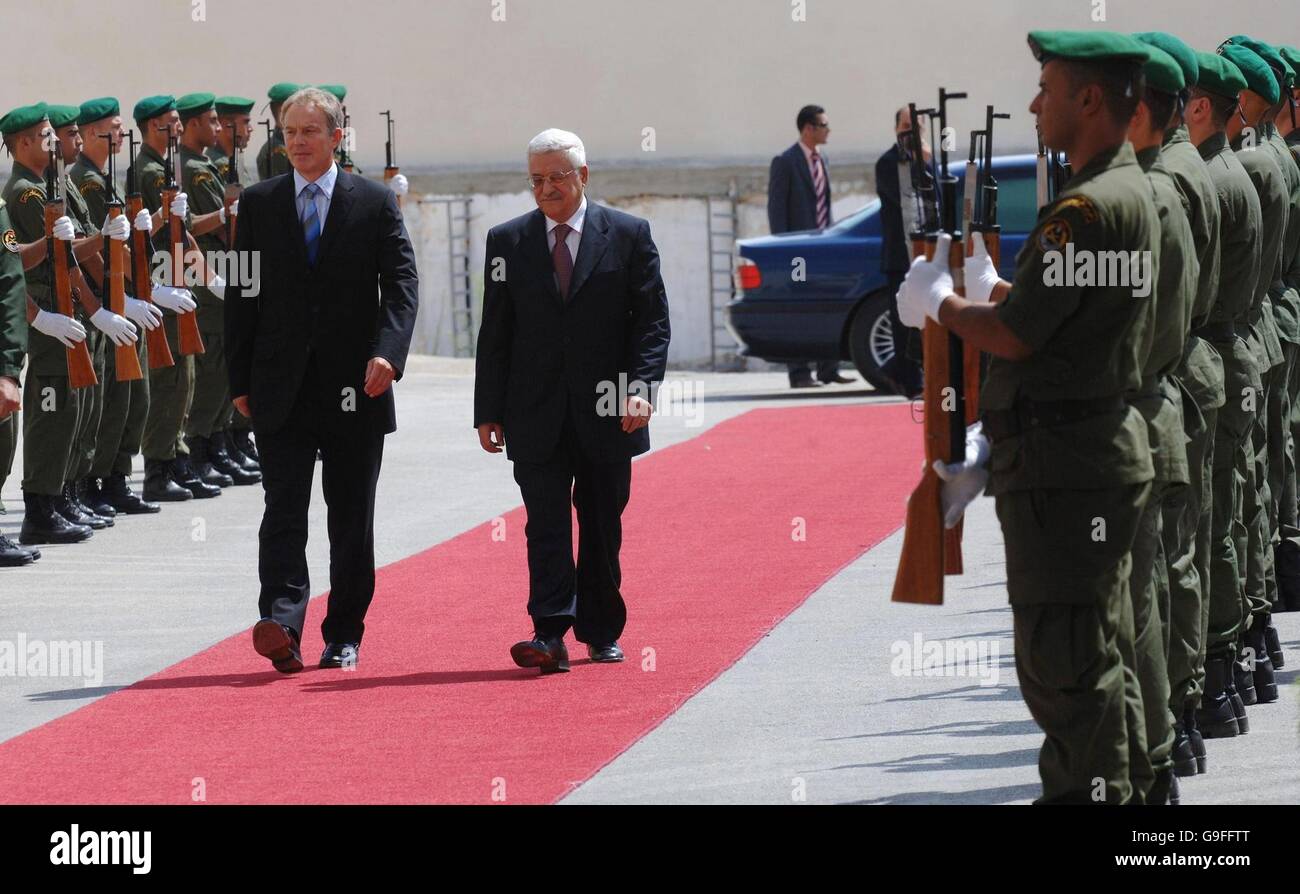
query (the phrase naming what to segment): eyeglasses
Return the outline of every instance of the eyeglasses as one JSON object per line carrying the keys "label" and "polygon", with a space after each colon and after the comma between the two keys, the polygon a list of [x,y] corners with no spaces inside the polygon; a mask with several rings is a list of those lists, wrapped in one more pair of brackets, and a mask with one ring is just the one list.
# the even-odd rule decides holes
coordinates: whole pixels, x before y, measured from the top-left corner
{"label": "eyeglasses", "polygon": [[569,175],[575,173],[576,169],[572,169],[564,172],[553,172],[545,176],[531,175],[527,179],[533,190],[539,189],[544,183],[548,183],[553,186],[558,186],[564,183]]}
{"label": "eyeglasses", "polygon": [[811,122],[812,126],[819,129],[829,128],[829,122]]}

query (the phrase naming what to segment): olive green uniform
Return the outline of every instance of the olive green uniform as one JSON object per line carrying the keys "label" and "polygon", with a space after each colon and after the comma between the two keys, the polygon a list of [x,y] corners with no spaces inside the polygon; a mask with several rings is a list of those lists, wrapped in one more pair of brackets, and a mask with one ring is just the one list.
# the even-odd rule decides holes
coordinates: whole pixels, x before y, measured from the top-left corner
{"label": "olive green uniform", "polygon": [[1287,199],[1287,222],[1283,235],[1279,260],[1269,291],[1284,356],[1284,378],[1276,399],[1269,405],[1269,451],[1270,491],[1272,498],[1270,520],[1273,527],[1275,544],[1284,529],[1294,537],[1297,521],[1296,514],[1295,449],[1290,426],[1291,407],[1294,401],[1295,381],[1300,372],[1300,295],[1296,288],[1293,268],[1296,263],[1297,246],[1300,242],[1300,172],[1288,148],[1271,122],[1264,128],[1265,144],[1283,176]]}
{"label": "olive green uniform", "polygon": [[[185,420],[193,394],[194,380],[194,357],[180,355],[176,314],[164,312],[164,326],[170,350],[175,361],[172,366],[148,370],[150,395],[142,442],[142,452],[146,461],[170,461],[178,455],[187,456],[189,452],[182,437]],[[162,191],[166,182],[165,159],[148,145],[142,145],[135,161],[135,180],[145,208],[154,214],[162,207]]]}
{"label": "olive green uniform", "polygon": [[[199,328],[206,350],[194,358],[195,372],[193,395],[185,428],[186,437],[208,437],[228,426],[231,409],[227,371],[223,347],[224,335],[224,309],[222,300],[205,286],[196,286],[192,288],[198,307],[196,311]],[[207,156],[182,145],[179,150],[183,168],[183,189],[187,194],[191,215],[202,216],[219,210],[224,205],[224,184],[216,167]],[[218,229],[195,237],[200,251],[208,258],[212,252],[224,252],[226,247]]]}
{"label": "olive green uniform", "polygon": [[1253,488],[1254,453],[1251,436],[1262,387],[1258,362],[1247,339],[1250,329],[1247,323],[1255,297],[1260,267],[1262,221],[1258,194],[1222,131],[1209,137],[1197,147],[1213,182],[1219,203],[1221,243],[1219,291],[1205,326],[1200,330],[1219,353],[1223,363],[1226,399],[1217,417],[1212,468],[1213,505],[1209,605],[1205,651],[1208,657],[1230,657],[1245,615],[1246,538],[1242,520],[1245,489]]}
{"label": "olive green uniform", "polygon": [[[82,401],[79,392],[69,387],[66,349],[59,341],[31,328],[28,335],[28,366],[23,395],[23,439],[24,473],[22,487],[25,493],[53,496],[61,495],[73,462],[77,435],[81,422]],[[44,178],[15,161],[3,197],[8,207],[18,243],[25,244],[45,238],[44,212],[46,201]],[[25,273],[28,294],[38,307],[49,312],[57,312],[49,262],[42,262]],[[89,331],[89,324],[79,306],[73,310],[77,318]],[[74,227],[80,235],[80,225],[74,221]]]}
{"label": "olive green uniform", "polygon": [[1013,609],[1017,673],[1028,708],[1046,736],[1039,760],[1044,802],[1093,801],[1098,779],[1105,780],[1104,801],[1124,802],[1139,798],[1131,778],[1151,783],[1142,712],[1131,708],[1141,697],[1134,669],[1132,603],[1128,594],[1132,545],[1154,473],[1146,423],[1122,396],[1140,387],[1154,300],[1135,298],[1132,287],[1047,285],[1044,279],[1048,253],[1073,242],[1076,251],[1150,251],[1158,255],[1156,214],[1148,183],[1128,142],[1097,155],[1075,174],[1055,203],[1041,210],[1038,223],[1019,256],[1012,290],[997,310],[999,318],[1034,354],[1021,361],[992,358],[981,399],[986,429],[992,441],[989,484],[1004,534],[1009,597]]}
{"label": "olive green uniform", "polygon": [[282,129],[277,127],[273,130],[271,140],[263,144],[258,153],[257,160],[257,168],[259,180],[265,180],[271,177],[291,172],[292,168],[286,148]]}
{"label": "olive green uniform", "polygon": [[[82,389],[79,396],[83,404],[80,416],[75,449],[70,461],[67,480],[74,483],[88,476],[93,463],[105,402],[105,355],[111,352],[112,340],[93,327],[87,327],[87,344],[97,378],[97,384]],[[72,169],[67,169],[63,186],[65,205],[70,217],[78,224],[82,235],[93,236],[99,234],[99,226],[92,216],[86,201],[72,175]],[[103,284],[95,282],[88,272],[83,269],[84,278],[103,303]],[[102,216],[97,220],[103,222]]]}
{"label": "olive green uniform", "polygon": [[[103,410],[89,474],[96,478],[105,478],[114,474],[131,475],[133,457],[139,452],[149,403],[149,382],[147,372],[142,378],[127,382],[117,381],[116,350],[109,344],[104,346],[101,380],[103,384]],[[85,155],[81,155],[69,173],[83,199],[92,219],[102,221],[107,217],[110,194],[106,173]],[[136,348],[141,370],[148,370],[147,341],[143,329],[139,328]]]}
{"label": "olive green uniform", "polygon": [[[1278,557],[1283,557],[1283,550],[1291,555],[1292,562],[1278,561],[1279,588],[1286,587],[1291,594],[1300,590],[1300,540],[1300,519],[1295,519],[1295,512],[1300,498],[1294,473],[1284,489],[1280,515],[1282,524],[1296,526],[1291,529],[1283,528]],[[1283,279],[1289,291],[1298,295],[1296,303],[1300,304],[1300,199],[1293,195],[1284,255],[1286,265]],[[1294,451],[1300,443],[1300,359],[1292,368],[1288,386],[1288,395],[1291,401],[1288,424],[1291,432]],[[1289,152],[1292,165],[1300,172],[1300,129],[1292,131],[1283,142],[1284,148]],[[1292,576],[1284,585],[1280,576],[1285,572]],[[1291,513],[1292,520],[1288,520],[1288,513]]]}
{"label": "olive green uniform", "polygon": [[[28,326],[26,318],[26,287],[17,234],[11,223],[6,200],[0,197],[0,296],[0,377],[20,380],[28,339]],[[16,452],[20,412],[15,412],[0,420],[0,490],[2,490],[11,471]]]}
{"label": "olive green uniform", "polygon": [[1190,142],[1185,125],[1169,133],[1159,158],[1177,186],[1189,227],[1199,271],[1190,321],[1192,329],[1173,377],[1183,393],[1183,411],[1190,486],[1174,493],[1167,501],[1163,520],[1163,538],[1170,595],[1168,667],[1171,709],[1177,719],[1199,702],[1204,682],[1205,630],[1208,623],[1214,434],[1219,410],[1225,402],[1223,362],[1218,353],[1198,332],[1207,322],[1218,295],[1220,268],[1220,212],[1215,187],[1200,155]]}
{"label": "olive green uniform", "polygon": [[[225,153],[221,146],[217,145],[206,150],[207,156],[215,166],[219,174],[221,184],[226,182],[230,161],[230,157]],[[251,420],[232,406],[228,425],[234,431],[251,432]],[[241,162],[239,166],[238,176],[241,183],[247,183],[248,179]]]}

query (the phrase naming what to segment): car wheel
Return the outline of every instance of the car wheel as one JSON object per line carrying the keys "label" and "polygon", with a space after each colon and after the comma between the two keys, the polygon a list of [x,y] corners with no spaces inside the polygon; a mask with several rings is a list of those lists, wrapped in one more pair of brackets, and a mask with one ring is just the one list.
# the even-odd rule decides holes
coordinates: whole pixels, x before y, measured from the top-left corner
{"label": "car wheel", "polygon": [[893,298],[885,292],[877,292],[865,298],[854,315],[849,332],[850,356],[860,374],[877,390],[889,394],[899,393],[898,385],[883,371],[894,355],[894,342],[888,304]]}

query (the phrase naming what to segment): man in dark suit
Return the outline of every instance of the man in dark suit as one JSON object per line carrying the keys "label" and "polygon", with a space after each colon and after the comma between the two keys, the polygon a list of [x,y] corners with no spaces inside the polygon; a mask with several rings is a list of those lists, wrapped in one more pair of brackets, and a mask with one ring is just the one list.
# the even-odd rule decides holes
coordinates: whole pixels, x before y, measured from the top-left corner
{"label": "man in dark suit", "polygon": [[[831,189],[829,173],[824,157],[817,148],[827,142],[830,131],[824,108],[817,105],[806,105],[797,114],[798,141],[781,154],[772,159],[769,175],[768,215],[771,234],[827,228],[831,223]],[[817,380],[825,384],[850,382],[854,380],[839,374],[837,360],[823,360],[817,362]],[[816,387],[808,363],[793,363],[788,365],[790,385],[795,388]]]}
{"label": "man in dark suit", "polygon": [[[656,249],[646,221],[586,200],[588,173],[583,145],[575,134],[549,129],[535,137],[528,146],[529,180],[539,209],[491,229],[487,237],[482,318],[477,349],[474,420],[483,450],[497,454],[505,446],[524,500],[530,586],[528,604],[534,635],[511,648],[512,657],[520,667],[539,667],[544,674],[570,669],[564,636],[571,626],[595,663],[623,660],[619,639],[627,618],[620,587],[621,514],[630,496],[631,458],[649,449],[648,425],[657,386],[665,374],[669,339],[669,312]],[[573,559],[571,504],[577,509],[579,538],[577,565]]]}
{"label": "man in dark suit", "polygon": [[386,187],[338,169],[333,155],[342,137],[342,110],[331,93],[306,87],[285,100],[281,120],[293,171],[258,183],[242,192],[235,245],[242,258],[254,252],[260,260],[260,283],[228,288],[225,327],[231,390],[236,407],[252,420],[260,455],[266,504],[259,534],[260,620],[253,629],[254,648],[282,673],[303,668],[299,644],[310,593],[305,550],[309,504],[316,457],[320,453],[330,541],[330,594],[322,631],[326,644],[320,667],[354,667],[364,629],[363,619],[374,592],[374,502],[385,434],[396,430],[392,382],[402,376],[416,316],[419,289],[414,256],[394,194]]}

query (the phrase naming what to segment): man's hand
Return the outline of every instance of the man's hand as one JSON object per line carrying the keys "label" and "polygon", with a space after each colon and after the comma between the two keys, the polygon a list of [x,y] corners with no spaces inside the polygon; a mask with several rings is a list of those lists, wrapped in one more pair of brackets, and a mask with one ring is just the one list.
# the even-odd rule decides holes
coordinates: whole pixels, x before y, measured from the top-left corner
{"label": "man's hand", "polygon": [[477,427],[481,447],[488,453],[501,453],[505,443],[503,426],[498,423],[485,423]]}
{"label": "man's hand", "polygon": [[222,224],[228,223],[228,217],[237,217],[239,200],[237,198],[228,209],[223,205],[220,211],[220,220]]}
{"label": "man's hand", "polygon": [[148,233],[152,231],[152,216],[148,210],[142,208],[135,217],[133,223],[134,228]]}
{"label": "man's hand", "polygon": [[248,395],[243,395],[232,398],[232,403],[237,410],[247,418],[252,419],[252,415]]}
{"label": "man's hand", "polygon": [[130,235],[130,224],[124,215],[113,216],[109,214],[105,219],[101,231],[106,238],[124,243]]}
{"label": "man's hand", "polygon": [[183,314],[193,312],[197,306],[192,294],[188,289],[159,285],[154,285],[152,291],[152,300],[157,304],[178,314]]}
{"label": "man's hand", "polygon": [[385,359],[381,357],[374,357],[367,363],[364,391],[366,395],[372,398],[378,397],[388,390],[395,377],[395,371],[391,364]]}
{"label": "man's hand", "polygon": [[974,249],[973,254],[967,257],[964,262],[965,296],[970,302],[986,303],[990,300],[996,287],[1003,282],[999,276],[985,245],[982,233],[977,232],[972,235]]}
{"label": "man's hand", "polygon": [[21,394],[17,379],[8,376],[0,377],[0,420],[5,419],[14,412],[21,409]]}
{"label": "man's hand", "polygon": [[183,192],[178,192],[170,204],[170,213],[181,218],[185,218],[188,211],[188,203],[187,194]]}
{"label": "man's hand", "polygon": [[939,308],[945,299],[954,294],[954,283],[948,268],[951,234],[941,233],[937,240],[932,261],[926,261],[922,255],[914,260],[897,296],[900,320],[912,328],[921,328],[927,316],[937,321]]}
{"label": "man's hand", "polygon": [[132,321],[147,330],[152,330],[162,323],[162,312],[151,303],[139,300],[130,296],[125,296],[125,315]]}
{"label": "man's hand", "polygon": [[631,433],[649,424],[650,419],[653,412],[653,408],[649,401],[636,395],[629,395],[624,406],[624,412],[621,422],[622,430],[627,433]]}
{"label": "man's hand", "polygon": [[106,308],[102,307],[91,316],[90,321],[94,326],[103,332],[118,346],[124,346],[134,344],[138,338],[135,327],[125,318],[116,314]]}
{"label": "man's hand", "polygon": [[73,222],[71,218],[65,215],[56,219],[52,228],[52,234],[55,239],[69,242],[74,240],[76,234]]}
{"label": "man's hand", "polygon": [[80,323],[71,317],[60,314],[39,310],[31,323],[31,327],[42,333],[59,341],[67,348],[72,348],[86,339],[86,331]]}
{"label": "man's hand", "polygon": [[399,197],[407,195],[409,188],[409,184],[406,176],[399,173],[395,175],[389,182],[390,189]]}
{"label": "man's hand", "polygon": [[950,529],[955,527],[969,503],[983,491],[988,479],[987,464],[991,450],[989,442],[982,432],[982,423],[978,422],[967,428],[965,459],[961,462],[947,463],[937,460],[933,463],[933,469],[943,482],[941,490],[945,527]]}

